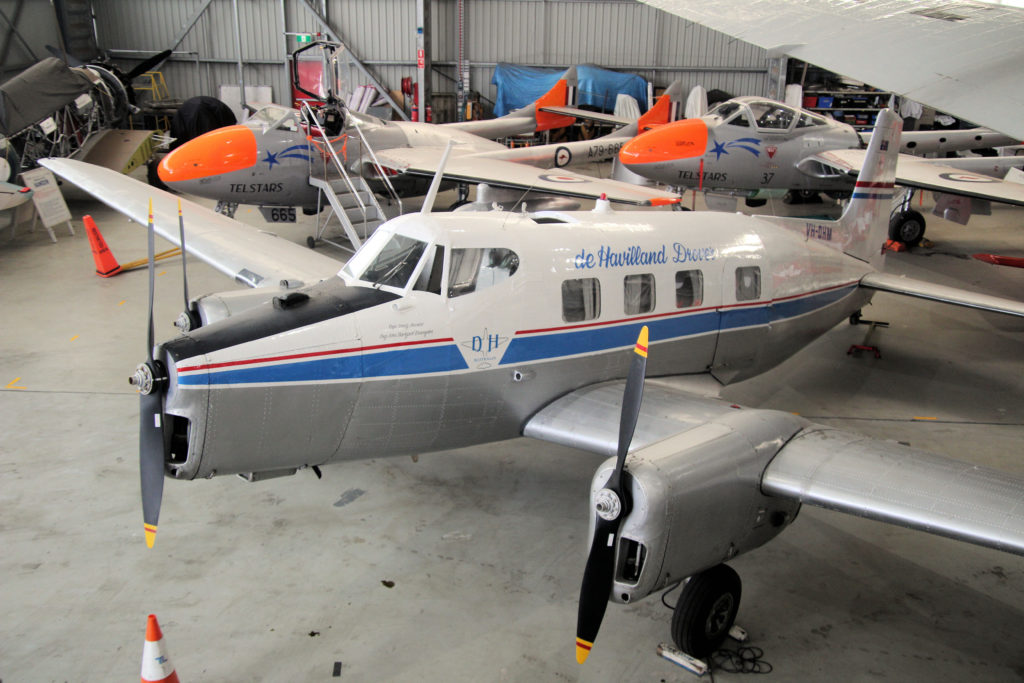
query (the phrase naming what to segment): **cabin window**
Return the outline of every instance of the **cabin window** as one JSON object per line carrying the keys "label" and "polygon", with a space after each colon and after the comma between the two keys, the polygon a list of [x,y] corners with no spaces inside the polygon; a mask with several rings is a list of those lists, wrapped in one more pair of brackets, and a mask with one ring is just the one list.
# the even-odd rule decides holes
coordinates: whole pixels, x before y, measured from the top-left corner
{"label": "cabin window", "polygon": [[749,266],[736,268],[736,298],[737,302],[758,300],[761,295],[761,272],[759,266]]}
{"label": "cabin window", "polygon": [[686,308],[703,305],[703,280],[702,271],[698,270],[688,270],[684,271],[676,271],[675,278],[676,308]]}
{"label": "cabin window", "polygon": [[734,126],[739,127],[750,127],[750,124],[744,112],[740,111],[730,120],[726,122],[726,125]]}
{"label": "cabin window", "polygon": [[653,274],[636,274],[624,276],[624,313],[629,316],[651,312],[655,306],[655,291]]}
{"label": "cabin window", "polygon": [[562,298],[562,314],[564,322],[578,322],[597,318],[600,314],[600,281],[595,278],[582,278],[563,281],[561,288]]}
{"label": "cabin window", "polygon": [[518,254],[508,249],[500,248],[453,248],[449,273],[448,296],[452,298],[497,285],[512,276],[518,268],[519,262]]}
{"label": "cabin window", "polygon": [[434,252],[430,259],[424,266],[413,288],[413,289],[441,295],[441,288],[444,258],[444,247],[441,245],[435,245]]}

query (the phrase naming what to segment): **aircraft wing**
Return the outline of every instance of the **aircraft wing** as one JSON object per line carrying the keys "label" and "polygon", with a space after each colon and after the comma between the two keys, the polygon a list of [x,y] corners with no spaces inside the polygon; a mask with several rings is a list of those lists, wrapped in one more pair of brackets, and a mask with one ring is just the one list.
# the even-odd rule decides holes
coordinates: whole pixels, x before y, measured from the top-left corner
{"label": "aircraft wing", "polygon": [[[936,191],[1024,206],[1024,184],[1003,180],[999,178],[972,172],[960,167],[962,161],[976,167],[995,164],[992,157],[965,160],[929,159],[902,154],[898,158],[896,170],[896,183],[903,186]],[[824,152],[808,157],[854,177],[858,174],[865,158],[865,150],[847,149]],[[1024,161],[1017,160],[1018,165]]]}
{"label": "aircraft wing", "polygon": [[1024,71],[1019,67],[1024,61],[1024,10],[1017,7],[976,2],[922,3],[911,0],[746,0],[742,2],[707,2],[703,0],[641,0],[647,4],[769,50],[791,56],[896,93],[983,126],[1024,140]]}
{"label": "aircraft wing", "polygon": [[[492,186],[564,196],[591,199],[597,199],[604,193],[609,201],[642,206],[654,206],[679,203],[679,195],[620,181],[591,177],[562,169],[546,170],[514,162],[465,154],[457,155],[454,149],[443,171],[446,179],[470,183],[485,183]],[[378,152],[378,157],[383,165],[408,174],[432,177],[437,170],[441,155],[439,150],[428,148],[395,148]]]}
{"label": "aircraft wing", "polygon": [[[659,462],[666,489],[680,486],[682,478],[697,476],[703,464],[666,466],[665,449],[687,443],[686,433],[703,438],[713,429],[716,444],[727,443],[738,431],[730,420],[742,414],[747,423],[756,423],[761,444],[775,440],[778,451],[757,471],[751,472],[752,486],[771,496],[777,496],[1024,555],[1024,477],[984,468],[887,441],[873,439],[819,425],[777,411],[745,409],[673,385],[670,380],[646,380],[639,419],[625,468],[644,468]],[[523,435],[607,455],[615,453],[624,379],[581,388],[550,403],[527,422]],[[712,456],[725,459],[721,444]]]}
{"label": "aircraft wing", "polygon": [[[282,280],[312,283],[336,275],[342,264],[336,260],[307,248],[222,215],[191,201],[181,199],[186,233],[186,250],[236,281],[251,286],[276,286]],[[70,159],[50,158],[40,160],[40,164],[87,192],[142,226],[148,223],[148,203],[152,197],[155,233],[179,247],[178,196],[140,182],[113,170]]]}

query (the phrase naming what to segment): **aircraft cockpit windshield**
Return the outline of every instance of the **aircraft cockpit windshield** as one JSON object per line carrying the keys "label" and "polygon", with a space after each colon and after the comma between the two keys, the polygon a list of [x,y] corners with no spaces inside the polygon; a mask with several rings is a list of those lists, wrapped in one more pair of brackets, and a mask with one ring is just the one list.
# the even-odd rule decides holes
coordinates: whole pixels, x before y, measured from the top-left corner
{"label": "aircraft cockpit windshield", "polygon": [[757,128],[772,131],[784,131],[789,129],[796,117],[796,111],[788,106],[776,102],[766,101],[756,101],[749,104]]}
{"label": "aircraft cockpit windshield", "polygon": [[[360,284],[404,290],[409,284],[414,275],[426,273],[429,280],[435,253],[427,249],[429,243],[406,235],[376,232],[358,251],[341,271],[342,275],[357,280]],[[423,268],[417,268],[423,260],[430,260]],[[416,289],[427,289],[417,280]]]}
{"label": "aircraft cockpit windshield", "polygon": [[299,129],[299,124],[295,110],[278,105],[268,105],[258,110],[243,123],[247,126],[265,132],[269,130],[284,130],[294,132]]}
{"label": "aircraft cockpit windshield", "polygon": [[708,116],[714,116],[720,119],[727,125],[742,127],[751,127],[746,108],[741,103],[730,100],[717,105],[708,112]]}

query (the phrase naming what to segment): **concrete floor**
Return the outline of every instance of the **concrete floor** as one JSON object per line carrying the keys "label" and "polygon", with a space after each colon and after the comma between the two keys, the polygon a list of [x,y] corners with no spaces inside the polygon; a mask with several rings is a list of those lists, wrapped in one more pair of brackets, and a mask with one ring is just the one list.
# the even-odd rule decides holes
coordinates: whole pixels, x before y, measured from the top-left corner
{"label": "concrete floor", "polygon": [[[376,460],[327,467],[320,482],[310,473],[250,485],[234,477],[167,483],[157,546],[148,552],[143,543],[137,467],[137,398],[125,379],[145,354],[146,280],[144,270],[104,280],[96,277],[84,230],[53,245],[40,230],[0,243],[0,298],[5,315],[0,354],[0,677],[4,682],[132,680],[138,674],[147,613],[157,613],[181,681],[327,681],[340,661],[342,681],[676,681],[692,677],[654,654],[657,643],[669,640],[670,613],[655,596],[627,607],[611,605],[591,659],[581,668],[573,657],[576,604],[587,544],[587,489],[601,457],[522,439],[408,459]],[[1024,559],[805,506],[797,523],[771,544],[731,563],[745,580],[739,619],[780,681],[837,680],[1003,681],[1024,679]],[[881,294],[864,316],[893,323],[875,334],[883,359],[847,356],[848,345],[862,340],[867,329],[841,324],[778,369],[727,389],[726,397],[745,404],[794,411],[821,421],[1024,475],[1024,321]],[[962,257],[979,250],[1024,256],[1024,211],[1001,208],[966,228],[930,218],[932,248],[888,256],[888,269],[1012,297],[1024,297],[1024,271],[995,267]],[[95,215],[115,255],[124,261],[145,255],[144,231],[94,202],[77,202],[71,212]],[[156,304],[157,337],[169,337],[180,305],[181,265],[177,260],[161,265]],[[211,269],[189,262],[193,294],[236,287]],[[243,207],[238,218],[260,225],[258,213]],[[740,680],[742,676],[718,673],[716,680]]]}

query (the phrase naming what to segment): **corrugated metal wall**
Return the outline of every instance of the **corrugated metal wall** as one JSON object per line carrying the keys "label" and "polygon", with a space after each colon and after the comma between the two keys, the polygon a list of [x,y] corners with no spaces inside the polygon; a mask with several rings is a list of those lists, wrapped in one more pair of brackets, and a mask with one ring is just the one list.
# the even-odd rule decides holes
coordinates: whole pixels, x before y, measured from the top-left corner
{"label": "corrugated metal wall", "polygon": [[[465,56],[471,62],[471,87],[492,101],[496,93],[490,82],[496,62],[559,67],[586,62],[639,74],[661,88],[680,77],[687,87],[699,84],[737,94],[767,94],[767,61],[765,51],[631,0],[466,0]],[[402,76],[415,76],[416,0],[311,0],[319,12],[326,6],[326,18],[377,79],[390,89],[398,89]],[[290,93],[284,55],[298,45],[283,32],[315,32],[322,29],[303,0],[238,0],[246,85],[271,85],[275,101],[285,101]],[[199,94],[216,95],[218,84],[238,85],[233,0],[212,0],[208,9],[176,49],[176,55],[161,69],[173,96],[183,98]],[[140,51],[123,57],[140,57],[167,47],[204,0],[93,0],[99,44],[103,49]],[[432,1],[433,58],[436,67],[449,78],[435,73],[432,88],[441,99],[454,90],[457,29],[456,0]]]}
{"label": "corrugated metal wall", "polygon": [[52,3],[41,0],[0,0],[0,12],[4,13],[0,21],[0,82],[5,81],[42,59],[52,55],[44,48],[47,44],[59,46],[56,15]]}

